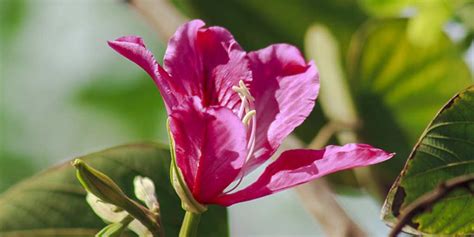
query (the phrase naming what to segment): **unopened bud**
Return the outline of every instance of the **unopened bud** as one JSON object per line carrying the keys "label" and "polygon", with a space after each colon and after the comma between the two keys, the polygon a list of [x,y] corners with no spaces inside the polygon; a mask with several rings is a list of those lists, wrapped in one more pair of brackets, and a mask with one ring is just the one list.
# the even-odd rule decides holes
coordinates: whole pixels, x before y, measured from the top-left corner
{"label": "unopened bud", "polygon": [[79,159],[75,159],[73,163],[76,169],[76,175],[82,185],[86,190],[94,195],[104,202],[108,203],[113,204],[119,207],[125,207],[129,202],[128,198],[125,194],[115,182],[110,178],[101,172],[89,166],[83,161]]}

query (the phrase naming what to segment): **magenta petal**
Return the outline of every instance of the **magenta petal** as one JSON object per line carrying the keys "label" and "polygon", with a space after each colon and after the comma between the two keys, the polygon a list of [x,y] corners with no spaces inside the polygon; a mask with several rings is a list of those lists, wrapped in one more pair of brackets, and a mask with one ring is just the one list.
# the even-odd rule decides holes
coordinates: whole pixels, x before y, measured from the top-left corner
{"label": "magenta petal", "polygon": [[307,182],[325,175],[346,169],[374,164],[384,161],[392,157],[394,153],[388,153],[380,149],[374,148],[369,145],[361,144],[350,144],[343,146],[328,146],[322,150],[290,150],[285,152],[274,162],[267,167],[257,181],[244,189],[232,194],[223,195],[213,202],[217,204],[228,206],[233,204],[258,198]]}
{"label": "magenta petal", "polygon": [[236,178],[245,160],[246,154],[246,131],[243,124],[232,111],[224,107],[216,108],[203,108],[199,99],[195,96],[190,104],[184,104],[179,108],[174,110],[170,117],[170,129],[175,142],[176,159],[177,163],[183,174],[184,178],[196,200],[203,204],[207,203],[218,195]]}
{"label": "magenta petal", "polygon": [[113,41],[108,42],[109,46],[125,57],[134,62],[141,67],[150,75],[157,85],[164,100],[167,107],[168,111],[177,104],[177,100],[175,96],[171,94],[170,81],[169,75],[162,69],[156,61],[152,53],[148,50],[140,37],[134,36],[126,36],[117,39]]}
{"label": "magenta petal", "polygon": [[253,79],[250,89],[252,94],[255,98],[255,102],[257,121],[257,131],[255,155],[245,168],[249,171],[252,170],[270,157],[288,135],[305,120],[312,110],[319,90],[319,74],[313,62],[307,64],[298,49],[293,46],[285,44],[277,44],[248,54],[253,75]]}
{"label": "magenta petal", "polygon": [[175,83],[180,85],[180,90],[188,96],[199,96],[204,106],[217,105],[225,106],[232,110],[240,104],[240,98],[231,88],[241,80],[249,83],[251,79],[251,72],[248,65],[248,60],[245,53],[236,42],[230,32],[221,27],[215,27],[203,28],[205,23],[200,20],[193,20],[181,26],[170,40],[164,58],[164,67],[173,79]]}
{"label": "magenta petal", "polygon": [[197,43],[197,34],[200,28],[206,24],[200,20],[192,20],[179,27],[168,43],[164,58],[163,65],[165,69],[170,75],[176,83],[180,85],[180,90],[188,96],[198,96],[199,98],[203,98],[202,82],[204,76],[201,56],[198,50]]}
{"label": "magenta petal", "polygon": [[232,86],[238,85],[239,81],[242,80],[247,83],[250,83],[252,76],[248,61],[247,54],[242,50],[229,31],[221,27],[208,27],[210,28],[200,30],[198,34],[198,43],[203,62],[204,72],[206,73],[204,91],[207,92],[204,96],[204,104],[211,105],[218,105],[225,106],[230,109],[235,109],[240,103],[240,98],[238,94],[232,90]]}

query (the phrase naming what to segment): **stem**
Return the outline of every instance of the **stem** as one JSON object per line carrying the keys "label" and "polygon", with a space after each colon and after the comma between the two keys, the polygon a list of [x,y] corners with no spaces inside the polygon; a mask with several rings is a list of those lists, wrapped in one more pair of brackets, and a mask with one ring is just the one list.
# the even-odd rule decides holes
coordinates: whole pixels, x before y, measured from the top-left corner
{"label": "stem", "polygon": [[196,237],[197,235],[198,226],[200,221],[201,214],[186,211],[185,216],[180,230],[179,237]]}

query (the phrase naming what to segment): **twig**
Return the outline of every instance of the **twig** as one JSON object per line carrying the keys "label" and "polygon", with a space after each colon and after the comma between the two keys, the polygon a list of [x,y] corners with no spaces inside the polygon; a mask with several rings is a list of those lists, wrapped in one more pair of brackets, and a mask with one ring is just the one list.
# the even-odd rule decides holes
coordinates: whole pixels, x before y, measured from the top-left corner
{"label": "twig", "polygon": [[451,179],[439,184],[437,188],[423,195],[417,199],[403,210],[399,220],[390,233],[389,237],[395,237],[402,231],[403,227],[411,221],[414,216],[432,208],[436,203],[438,201],[457,188],[467,188],[474,196],[474,189],[471,188],[469,184],[474,183],[474,174],[460,176],[452,179]]}

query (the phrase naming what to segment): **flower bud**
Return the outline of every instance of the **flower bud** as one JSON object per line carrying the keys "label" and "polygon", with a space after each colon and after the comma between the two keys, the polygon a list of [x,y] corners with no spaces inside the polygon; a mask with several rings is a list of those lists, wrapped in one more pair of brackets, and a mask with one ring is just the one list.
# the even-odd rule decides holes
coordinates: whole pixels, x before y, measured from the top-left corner
{"label": "flower bud", "polygon": [[104,202],[116,205],[116,206],[121,207],[127,206],[130,202],[128,198],[125,194],[115,182],[110,178],[101,172],[89,166],[83,161],[79,159],[75,159],[73,163],[76,169],[76,175],[82,185],[86,190],[94,195]]}

